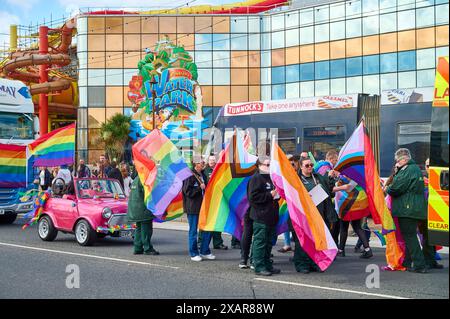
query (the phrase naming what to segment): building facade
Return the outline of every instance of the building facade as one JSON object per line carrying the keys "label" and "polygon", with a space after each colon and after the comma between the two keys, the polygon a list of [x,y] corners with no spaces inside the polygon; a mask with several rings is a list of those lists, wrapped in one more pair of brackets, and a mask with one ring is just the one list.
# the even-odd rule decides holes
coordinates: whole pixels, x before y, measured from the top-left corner
{"label": "building facade", "polygon": [[319,6],[302,6],[301,2],[262,14],[246,15],[146,15],[140,14],[126,15],[80,15],[77,24],[77,45],[79,68],[78,154],[93,163],[104,149],[98,139],[100,124],[116,113],[131,114],[131,104],[127,99],[128,84],[132,76],[137,74],[137,62],[144,57],[146,48],[152,50],[157,42],[167,37],[190,52],[198,66],[199,82],[202,86],[204,111],[205,117],[210,125],[222,106],[231,102],[237,102],[360,93],[378,94],[389,89],[433,87],[434,83],[436,60],[438,56],[448,55],[449,31],[449,3],[444,0],[354,0],[350,1],[321,1]]}

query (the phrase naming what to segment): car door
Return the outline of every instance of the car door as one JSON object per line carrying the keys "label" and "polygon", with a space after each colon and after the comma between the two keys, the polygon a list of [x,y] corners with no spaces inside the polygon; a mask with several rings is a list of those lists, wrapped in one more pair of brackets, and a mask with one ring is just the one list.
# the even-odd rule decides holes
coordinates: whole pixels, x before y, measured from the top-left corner
{"label": "car door", "polygon": [[78,212],[76,199],[72,198],[68,198],[57,198],[53,199],[52,204],[53,211],[55,216],[57,220],[56,224],[59,229],[68,231],[72,231],[74,224],[78,217]]}

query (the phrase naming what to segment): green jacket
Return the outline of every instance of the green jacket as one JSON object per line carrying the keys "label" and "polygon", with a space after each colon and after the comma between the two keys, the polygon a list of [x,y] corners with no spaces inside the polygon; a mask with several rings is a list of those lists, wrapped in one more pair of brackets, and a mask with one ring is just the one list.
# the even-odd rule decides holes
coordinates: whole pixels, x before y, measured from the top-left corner
{"label": "green jacket", "polygon": [[422,173],[420,169],[413,160],[410,160],[407,165],[403,166],[394,177],[392,184],[385,189],[387,193],[392,196],[392,215],[396,217],[402,217],[423,220],[427,218],[427,214],[426,203],[424,195],[424,181]]}
{"label": "green jacket", "polygon": [[208,183],[212,175],[213,170],[209,165],[203,170],[205,171],[203,171],[207,179],[207,181]]}
{"label": "green jacket", "polygon": [[128,202],[127,220],[132,223],[140,222],[151,221],[155,218],[151,211],[147,209],[144,200],[144,189],[139,177],[136,177],[132,183],[129,197]]}

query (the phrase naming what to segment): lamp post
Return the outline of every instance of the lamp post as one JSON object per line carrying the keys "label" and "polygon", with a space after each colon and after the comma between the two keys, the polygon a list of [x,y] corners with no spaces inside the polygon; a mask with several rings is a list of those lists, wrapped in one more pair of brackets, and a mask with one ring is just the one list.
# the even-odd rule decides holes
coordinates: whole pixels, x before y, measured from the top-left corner
{"label": "lamp post", "polygon": [[157,84],[154,74],[151,76],[150,84],[151,84],[152,101],[152,105],[153,123],[153,130],[155,130],[156,126],[156,107],[155,103],[156,97],[156,92],[153,86]]}

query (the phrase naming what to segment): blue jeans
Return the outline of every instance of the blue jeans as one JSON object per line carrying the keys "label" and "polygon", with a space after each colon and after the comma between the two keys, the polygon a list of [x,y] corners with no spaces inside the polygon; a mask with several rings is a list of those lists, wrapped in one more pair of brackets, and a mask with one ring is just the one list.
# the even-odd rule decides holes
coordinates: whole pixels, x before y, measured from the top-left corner
{"label": "blue jeans", "polygon": [[288,231],[284,233],[284,242],[285,246],[291,246],[291,235],[290,231]]}
{"label": "blue jeans", "polygon": [[[197,240],[198,236],[198,229],[199,215],[188,214],[187,216],[189,225],[189,252],[191,257],[199,256],[198,244]],[[200,255],[208,255],[212,253],[209,247],[212,237],[211,232],[202,232],[202,239],[200,251]]]}

